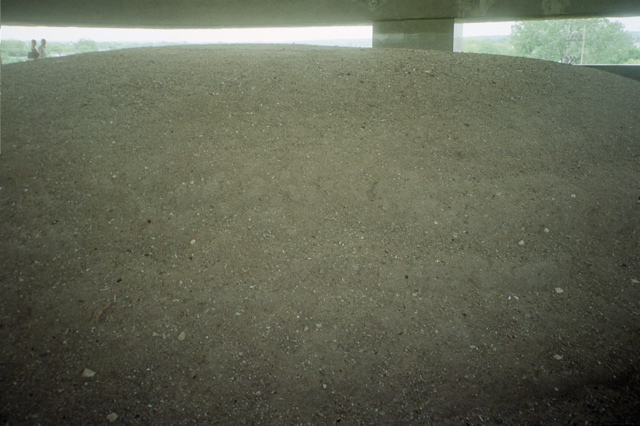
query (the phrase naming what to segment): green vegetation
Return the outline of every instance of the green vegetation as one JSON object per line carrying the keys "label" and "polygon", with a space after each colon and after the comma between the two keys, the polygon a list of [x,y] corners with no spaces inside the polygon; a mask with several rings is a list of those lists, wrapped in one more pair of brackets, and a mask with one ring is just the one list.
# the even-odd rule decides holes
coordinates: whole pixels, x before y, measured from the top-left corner
{"label": "green vegetation", "polygon": [[489,36],[483,37],[467,38],[463,39],[463,51],[467,52],[489,54],[513,56],[514,54],[514,49],[507,36]]}
{"label": "green vegetation", "polygon": [[[65,43],[55,42],[47,42],[47,51],[51,57],[62,56],[99,51],[104,51],[128,48],[169,45],[176,44],[167,42],[155,43],[130,43],[108,42],[98,42],[86,39],[82,39],[76,42],[69,42]],[[2,64],[7,64],[17,62],[28,61],[27,54],[30,50],[30,40],[23,41],[19,40],[2,40],[0,46]]]}
{"label": "green vegetation", "polygon": [[1,49],[1,53],[2,63],[5,64],[22,61],[17,57],[24,56],[26,58],[27,53],[30,49],[30,48],[27,42],[12,40],[2,40],[0,45]]}
{"label": "green vegetation", "polygon": [[[474,37],[463,39],[463,51],[468,52],[529,57],[559,62],[597,64],[640,64],[640,33],[631,33],[624,31],[623,24],[603,18],[589,19],[535,21],[519,22],[513,25],[509,36]],[[99,51],[138,47],[170,45],[175,43],[166,42],[156,43],[132,43],[98,42],[86,39],[82,39],[76,42],[62,43],[51,42],[46,46],[50,56],[60,56]],[[27,60],[27,53],[30,49],[30,41],[2,40],[0,47],[3,64]]]}
{"label": "green vegetation", "polygon": [[637,46],[639,36],[625,31],[623,25],[617,22],[612,22],[604,18],[596,19],[532,21],[519,22],[512,26],[510,37],[483,37],[464,39],[463,51],[467,52],[497,54],[528,57],[558,62],[594,64],[640,64],[640,50]]}
{"label": "green vegetation", "polygon": [[91,40],[86,39],[82,39],[77,42],[74,45],[75,48],[77,53],[84,53],[91,52],[99,50],[96,42]]}
{"label": "green vegetation", "polygon": [[632,35],[624,31],[624,26],[618,22],[613,22],[603,18],[596,19],[535,21],[516,23],[512,28],[510,39],[517,55],[560,62],[573,63],[608,64],[623,64],[630,60],[640,59],[640,51],[635,47]]}

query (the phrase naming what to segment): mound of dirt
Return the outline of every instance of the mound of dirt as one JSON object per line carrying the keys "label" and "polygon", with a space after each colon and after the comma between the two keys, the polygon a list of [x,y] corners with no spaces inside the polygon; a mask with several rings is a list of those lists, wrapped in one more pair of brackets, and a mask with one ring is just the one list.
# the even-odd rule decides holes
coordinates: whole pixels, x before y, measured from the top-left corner
{"label": "mound of dirt", "polygon": [[0,420],[4,423],[97,423],[109,420],[130,424],[241,423],[393,424],[430,422],[513,423],[629,422],[640,418],[640,83],[588,68],[506,57],[417,51],[268,46],[188,46],[124,50],[2,66],[3,86],[0,186],[1,385]]}

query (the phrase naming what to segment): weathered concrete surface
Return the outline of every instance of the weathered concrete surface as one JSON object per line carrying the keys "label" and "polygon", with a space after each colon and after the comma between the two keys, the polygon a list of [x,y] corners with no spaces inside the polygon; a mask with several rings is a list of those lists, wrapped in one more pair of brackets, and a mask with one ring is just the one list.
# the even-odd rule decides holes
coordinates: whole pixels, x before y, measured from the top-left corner
{"label": "weathered concrete surface", "polygon": [[640,15],[640,1],[635,0],[413,0],[211,0],[29,0],[3,0],[2,5],[2,25],[94,26],[105,27],[194,28],[273,27],[325,25],[368,25],[378,21],[440,19],[462,19],[478,21],[503,20],[514,20],[530,18],[591,16],[631,16]]}
{"label": "weathered concrete surface", "polygon": [[448,51],[460,50],[460,48],[456,48],[456,40],[461,38],[461,31],[455,31],[458,27],[454,19],[432,19],[428,20],[377,21],[373,24],[373,47],[384,48],[397,48],[422,49]]}

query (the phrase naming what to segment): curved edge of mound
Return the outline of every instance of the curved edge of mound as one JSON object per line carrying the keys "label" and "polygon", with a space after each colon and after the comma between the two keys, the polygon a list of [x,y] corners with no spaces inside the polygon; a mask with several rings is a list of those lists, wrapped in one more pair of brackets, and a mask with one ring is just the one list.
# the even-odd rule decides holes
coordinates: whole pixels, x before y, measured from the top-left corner
{"label": "curved edge of mound", "polygon": [[[124,422],[286,423],[351,420],[372,423],[506,422],[510,423],[629,422],[638,411],[640,350],[637,337],[639,253],[638,240],[640,83],[594,70],[516,58],[434,52],[275,46],[187,46],[117,51],[3,66],[2,153],[0,160],[0,286],[3,292],[0,321],[2,384],[8,391],[0,410],[3,421],[98,422],[114,411]],[[80,377],[85,367],[97,372],[93,379]]]}

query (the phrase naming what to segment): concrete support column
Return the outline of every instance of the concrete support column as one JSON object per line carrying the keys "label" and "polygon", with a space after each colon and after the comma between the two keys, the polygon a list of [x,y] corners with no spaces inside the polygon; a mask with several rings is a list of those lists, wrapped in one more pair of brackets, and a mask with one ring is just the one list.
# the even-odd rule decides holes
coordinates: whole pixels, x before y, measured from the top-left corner
{"label": "concrete support column", "polygon": [[460,51],[462,48],[462,24],[453,19],[419,19],[415,20],[377,21],[373,23],[373,48],[397,48],[450,51]]}

